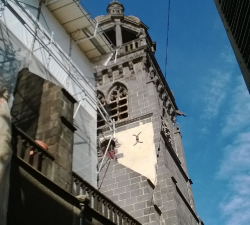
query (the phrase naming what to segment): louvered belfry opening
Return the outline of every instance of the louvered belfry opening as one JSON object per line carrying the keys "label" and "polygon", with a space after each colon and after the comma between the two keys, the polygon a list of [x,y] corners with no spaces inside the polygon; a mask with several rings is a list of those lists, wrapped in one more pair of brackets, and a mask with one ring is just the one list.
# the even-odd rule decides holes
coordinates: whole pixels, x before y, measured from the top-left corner
{"label": "louvered belfry opening", "polygon": [[120,121],[125,119],[128,118],[128,92],[125,86],[121,84],[117,84],[111,89],[109,97],[109,113],[112,119],[113,119],[116,121]]}

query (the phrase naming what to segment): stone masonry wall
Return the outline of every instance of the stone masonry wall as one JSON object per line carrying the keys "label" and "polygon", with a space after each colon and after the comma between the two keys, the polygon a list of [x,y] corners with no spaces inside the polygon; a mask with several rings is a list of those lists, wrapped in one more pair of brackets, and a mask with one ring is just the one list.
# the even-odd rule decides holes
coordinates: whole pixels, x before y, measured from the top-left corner
{"label": "stone masonry wall", "polygon": [[106,157],[106,163],[102,170],[102,171],[106,171],[100,175],[99,180],[99,190],[140,222],[143,224],[160,224],[160,217],[159,212],[155,209],[153,201],[153,194],[154,186],[147,178],[124,166],[120,164],[115,160],[112,160]]}
{"label": "stone masonry wall", "polygon": [[[164,225],[191,224],[189,225],[199,224],[198,218],[195,214],[191,186],[187,171],[181,140],[181,133],[175,125],[175,109],[162,85],[157,77],[156,72],[145,59],[145,55],[139,56],[139,51],[136,54],[129,57],[132,60],[126,63],[124,57],[120,59],[120,65],[111,67],[97,73],[98,84],[98,88],[108,100],[109,95],[109,91],[115,82],[120,82],[126,86],[128,90],[128,99],[129,117],[125,120],[116,124],[116,131],[117,133],[138,127],[145,123],[152,123],[153,127],[155,148],[155,153],[157,156],[157,164],[153,166],[156,171],[156,175],[155,184],[155,188],[151,188],[149,193],[144,193],[145,190],[139,182],[145,182],[147,178],[126,167],[114,160],[105,166],[106,170],[102,169],[100,174],[99,185],[101,185],[101,191],[132,215],[144,224],[160,224]],[[154,212],[151,217],[147,214],[147,208],[154,208]],[[137,185],[135,190],[130,190],[131,183],[137,181]],[[104,129],[100,134],[109,135]],[[142,197],[145,201],[139,202]],[[130,177],[136,173],[135,177]],[[132,199],[132,192],[134,197]]]}
{"label": "stone masonry wall", "polygon": [[66,190],[70,192],[71,188],[72,176],[71,177],[72,169],[73,141],[73,134],[75,130],[73,126],[73,118],[74,106],[75,100],[63,89],[61,87],[47,81],[45,81],[43,87],[43,92],[42,99],[40,107],[40,114],[38,122],[38,126],[36,135],[36,139],[41,140],[47,144],[49,148],[49,152],[53,154],[55,158],[54,172],[52,175],[52,180],[61,187]]}
{"label": "stone masonry wall", "polygon": [[50,177],[55,183],[67,191],[71,191],[71,183],[73,143],[73,134],[75,129],[73,126],[73,113],[75,100],[61,87],[43,79],[34,74],[30,73],[26,68],[20,72],[15,93],[15,100],[13,105],[12,112],[14,123],[35,140],[43,141],[48,147],[48,151],[54,155],[55,159],[54,167]]}

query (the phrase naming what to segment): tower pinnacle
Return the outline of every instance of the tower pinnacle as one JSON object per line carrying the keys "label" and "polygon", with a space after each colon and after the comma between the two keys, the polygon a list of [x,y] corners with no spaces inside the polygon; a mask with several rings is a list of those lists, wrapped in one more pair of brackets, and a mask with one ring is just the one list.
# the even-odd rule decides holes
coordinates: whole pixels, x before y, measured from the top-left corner
{"label": "tower pinnacle", "polygon": [[110,2],[107,8],[107,10],[108,14],[115,15],[123,15],[125,9],[122,3],[118,2],[120,1],[112,0],[114,1]]}

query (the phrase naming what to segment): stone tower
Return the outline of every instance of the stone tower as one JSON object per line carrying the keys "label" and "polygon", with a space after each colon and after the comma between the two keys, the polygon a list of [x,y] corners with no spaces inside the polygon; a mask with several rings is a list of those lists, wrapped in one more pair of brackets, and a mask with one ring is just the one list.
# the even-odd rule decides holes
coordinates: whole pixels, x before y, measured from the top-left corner
{"label": "stone tower", "polygon": [[151,39],[147,31],[148,27],[136,17],[124,15],[124,7],[119,1],[112,1],[108,6],[107,15],[96,18],[109,40],[116,50],[111,60],[103,66],[96,67],[97,86],[98,92],[97,96],[112,118],[116,123],[116,138],[111,141],[107,154],[103,156],[109,141],[110,133],[101,117],[98,117],[99,162],[104,156],[105,160],[98,177],[98,188],[107,196],[143,224],[186,225],[192,225],[203,224],[197,215],[195,209],[191,186],[192,182],[188,175],[181,139],[181,133],[175,117],[182,114],[178,109],[173,95],[166,82],[154,56],[156,45]]}

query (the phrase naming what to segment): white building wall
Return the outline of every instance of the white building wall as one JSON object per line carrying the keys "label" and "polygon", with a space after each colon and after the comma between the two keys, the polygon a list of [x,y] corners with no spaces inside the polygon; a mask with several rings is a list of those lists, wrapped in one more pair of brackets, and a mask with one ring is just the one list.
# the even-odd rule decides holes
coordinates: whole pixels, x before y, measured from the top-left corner
{"label": "white building wall", "polygon": [[[23,62],[18,71],[27,66],[30,71],[50,81],[60,85],[66,89],[79,103],[82,99],[82,104],[74,122],[77,129],[74,141],[73,170],[94,186],[96,186],[96,168],[97,162],[96,139],[96,108],[95,79],[92,71],[93,65],[75,43],[70,47],[70,37],[45,5],[42,6],[41,14],[38,23],[40,28],[50,37],[52,30],[54,34],[53,38],[54,44],[49,45],[49,39],[44,36],[35,26],[29,17],[18,7],[14,1],[7,1],[10,5],[18,14],[25,23],[25,25],[18,20],[16,16],[6,7],[0,20],[7,28],[20,42],[19,44]],[[38,12],[39,0],[21,0],[29,5],[22,4],[27,13],[34,19],[37,19]],[[33,47],[34,35],[37,32],[40,42],[36,41]],[[50,46],[51,54],[44,48],[44,44]],[[71,59],[73,66],[71,65],[69,55],[71,48]],[[33,48],[33,54],[29,52]],[[13,76],[18,77],[16,72]]]}

